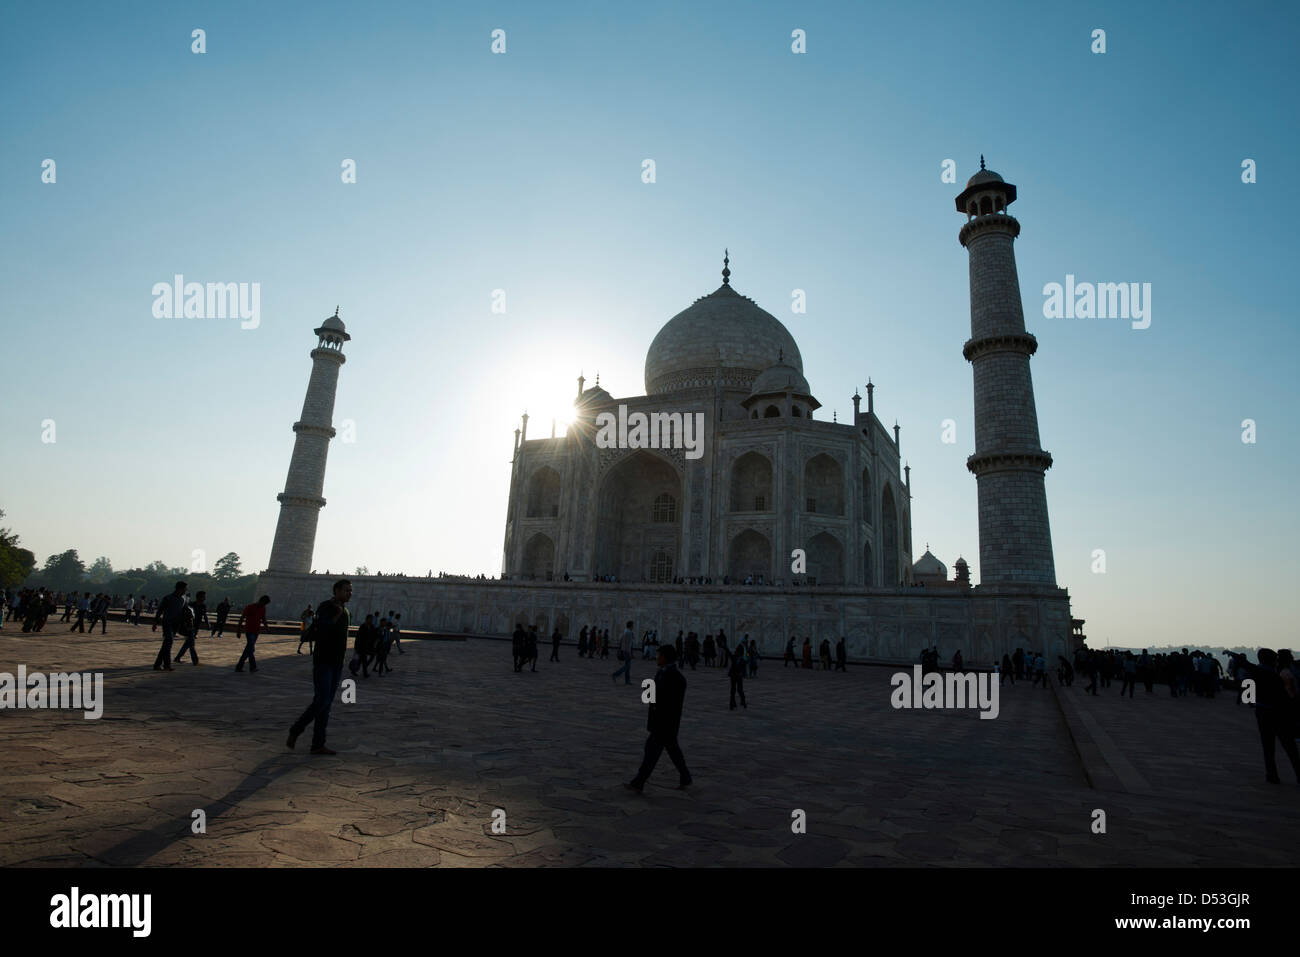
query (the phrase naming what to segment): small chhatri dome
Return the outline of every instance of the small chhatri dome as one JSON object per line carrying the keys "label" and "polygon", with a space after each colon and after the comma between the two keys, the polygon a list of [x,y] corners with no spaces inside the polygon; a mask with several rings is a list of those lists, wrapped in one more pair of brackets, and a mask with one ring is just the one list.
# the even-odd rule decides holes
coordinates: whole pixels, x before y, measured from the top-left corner
{"label": "small chhatri dome", "polygon": [[801,396],[810,396],[810,388],[806,379],[798,369],[781,361],[763,371],[756,377],[750,396],[789,392]]}
{"label": "small chhatri dome", "polygon": [[927,547],[926,551],[913,565],[913,575],[938,576],[946,579],[947,573],[947,567],[931,553]]}
{"label": "small chhatri dome", "polygon": [[346,332],[346,328],[344,323],[339,316],[339,308],[337,305],[335,313],[324,320],[320,327],[313,331],[319,336],[327,333],[346,341],[350,341],[350,335]]}
{"label": "small chhatri dome", "polygon": [[802,362],[798,347],[790,333],[777,318],[761,308],[751,299],[740,294],[730,286],[729,252],[724,259],[723,284],[712,293],[700,298],[665,324],[651,343],[645,362],[645,387],[648,395],[680,391],[712,383],[718,369],[735,370],[748,380],[774,364],[784,362],[801,374]]}
{"label": "small chhatri dome", "polygon": [[1003,178],[997,173],[993,171],[985,169],[982,155],[981,158],[981,170],[968,179],[967,183],[967,187],[992,182],[1004,182]]}
{"label": "small chhatri dome", "polygon": [[1005,207],[1016,200],[1017,190],[1015,185],[1005,182],[999,174],[984,167],[984,156],[981,155],[981,169],[969,178],[964,189],[956,199],[956,207],[959,212],[970,212],[967,208],[968,201],[982,192],[989,194],[1001,194],[1003,200],[996,210],[983,210],[987,211],[1005,211]]}

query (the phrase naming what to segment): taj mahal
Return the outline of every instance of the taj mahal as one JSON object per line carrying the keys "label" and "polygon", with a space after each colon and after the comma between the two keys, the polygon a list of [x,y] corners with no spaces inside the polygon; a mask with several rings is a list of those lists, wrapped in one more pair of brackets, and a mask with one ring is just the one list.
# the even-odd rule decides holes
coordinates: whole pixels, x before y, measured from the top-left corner
{"label": "taj mahal", "polygon": [[[900,585],[910,580],[910,494],[900,468],[897,428],[891,436],[875,414],[871,384],[865,411],[856,396],[854,421],[838,424],[813,418],[820,404],[803,375],[799,348],[783,323],[731,287],[729,261],[725,258],[721,286],[669,320],[652,341],[645,362],[645,395],[618,398],[579,379],[573,427],[561,438],[527,440],[526,427],[518,433],[505,535],[503,574],[532,581],[614,579],[620,583],[671,582],[685,578],[781,585],[796,580],[808,585]],[[680,449],[601,449],[595,440],[597,416],[621,408],[629,415],[699,417],[705,426],[694,457]],[[791,575],[790,554],[797,548],[806,552],[806,575]]]}
{"label": "taj mahal", "polygon": [[[966,465],[976,482],[981,581],[972,586],[967,562],[957,559],[954,579],[929,551],[913,563],[911,482],[900,451],[901,429],[878,418],[870,381],[845,422],[819,420],[820,403],[805,375],[799,347],[783,323],[732,286],[729,256],[724,256],[721,285],[668,320],[651,340],[645,359],[644,394],[616,396],[578,376],[572,423],[563,435],[530,439],[526,413],[515,431],[500,580],[353,576],[357,607],[401,609],[407,628],[484,635],[508,635],[518,621],[573,637],[584,623],[619,630],[626,619],[670,637],[680,630],[754,637],[764,653],[779,654],[789,636],[845,639],[851,659],[913,662],[921,648],[936,645],[945,657],[960,649],[967,662],[986,665],[1016,647],[1066,655],[1082,640],[1082,621],[1071,618],[1068,592],[1056,583],[1044,486],[1052,458],[1040,445],[1029,363],[1038,341],[1026,331],[1013,247],[1021,226],[1007,211],[1017,188],[986,168],[982,165],[955,201],[965,219],[957,238],[969,253],[970,335],[961,349],[974,370],[975,448]],[[331,579],[311,572],[337,384],[349,335],[337,311],[318,328],[311,375],[284,491],[272,555],[258,587],[294,611],[329,594]],[[607,440],[615,419],[622,437],[629,421],[667,426],[616,444]]]}

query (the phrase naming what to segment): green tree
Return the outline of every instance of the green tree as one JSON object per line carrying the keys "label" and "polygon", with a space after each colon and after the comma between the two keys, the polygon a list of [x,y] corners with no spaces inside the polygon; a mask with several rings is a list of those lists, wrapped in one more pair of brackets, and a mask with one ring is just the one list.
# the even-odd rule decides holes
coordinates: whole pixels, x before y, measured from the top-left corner
{"label": "green tree", "polygon": [[137,595],[145,592],[147,580],[143,574],[135,574],[123,573],[113,578],[107,585],[107,590],[113,594],[124,595],[132,594]]}
{"label": "green tree", "polygon": [[[27,578],[36,564],[36,557],[30,550],[18,547],[19,537],[6,528],[0,528],[0,587],[17,587]],[[4,518],[4,511],[0,508],[0,519]]]}
{"label": "green tree", "polygon": [[38,576],[42,585],[59,591],[84,590],[86,570],[84,563],[79,557],[76,549],[69,549],[63,553],[50,556]]}
{"label": "green tree", "polygon": [[236,579],[242,575],[240,557],[232,551],[228,553],[218,560],[214,568],[213,577],[219,581],[226,581]]}
{"label": "green tree", "polygon": [[170,569],[165,563],[160,560],[156,560],[148,564],[144,570],[147,574],[162,577],[168,577],[170,574]]}
{"label": "green tree", "polygon": [[105,584],[111,580],[115,574],[110,561],[106,556],[100,556],[91,565],[87,573],[87,579],[90,584],[99,585]]}

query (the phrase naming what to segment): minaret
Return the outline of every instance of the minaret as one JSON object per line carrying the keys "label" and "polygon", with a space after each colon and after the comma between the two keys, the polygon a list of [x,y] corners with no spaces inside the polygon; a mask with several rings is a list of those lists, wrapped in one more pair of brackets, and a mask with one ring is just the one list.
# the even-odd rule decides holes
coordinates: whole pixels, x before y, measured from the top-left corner
{"label": "minaret", "polygon": [[337,311],[314,330],[318,337],[318,346],[310,353],[313,365],[300,420],[293,425],[296,438],[284,491],[277,496],[281,508],[269,564],[268,572],[310,573],[319,511],[327,502],[322,496],[329,441],[336,434],[331,424],[340,367],[346,360],[341,348],[350,338]]}
{"label": "minaret", "polygon": [[981,156],[981,167],[956,199],[956,210],[969,216],[958,235],[969,256],[971,335],[962,352],[972,364],[974,381],[975,453],[968,458],[967,467],[977,477],[981,584],[1010,583],[1056,585],[1043,473],[1052,465],[1052,458],[1040,446],[1029,360],[1037,348],[1036,337],[1026,332],[1013,246],[1021,225],[1005,211],[1016,198],[1016,187],[985,167]]}

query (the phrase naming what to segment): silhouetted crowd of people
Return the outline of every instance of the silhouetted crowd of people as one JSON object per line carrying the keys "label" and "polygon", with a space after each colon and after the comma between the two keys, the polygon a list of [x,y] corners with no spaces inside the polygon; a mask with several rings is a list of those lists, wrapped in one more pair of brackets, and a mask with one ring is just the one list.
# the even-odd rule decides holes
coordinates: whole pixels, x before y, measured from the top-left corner
{"label": "silhouetted crowd of people", "polygon": [[[378,611],[367,614],[362,624],[358,626],[354,643],[354,653],[349,665],[350,672],[355,676],[360,672],[362,678],[369,677],[372,670],[377,676],[393,670],[388,661],[393,650],[400,654],[404,654],[400,644],[400,614],[390,610],[387,616],[382,616]],[[303,643],[311,643],[311,625],[304,623],[303,637],[299,645],[299,654]],[[308,619],[314,620],[314,613],[309,605],[302,615],[305,623]]]}
{"label": "silhouetted crowd of people", "polygon": [[1199,650],[1190,652],[1186,649],[1151,654],[1144,648],[1139,655],[1127,650],[1081,648],[1075,652],[1073,669],[1091,679],[1084,692],[1096,695],[1099,687],[1108,689],[1114,681],[1121,681],[1120,694],[1132,697],[1137,684],[1142,684],[1147,693],[1153,693],[1155,685],[1167,687],[1171,697],[1185,697],[1190,690],[1198,696],[1211,698],[1223,688],[1227,675],[1224,666],[1215,655]]}

